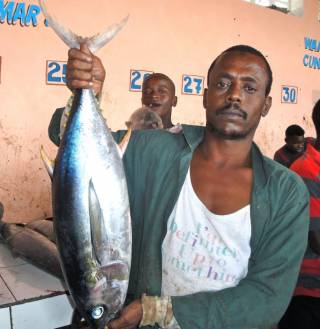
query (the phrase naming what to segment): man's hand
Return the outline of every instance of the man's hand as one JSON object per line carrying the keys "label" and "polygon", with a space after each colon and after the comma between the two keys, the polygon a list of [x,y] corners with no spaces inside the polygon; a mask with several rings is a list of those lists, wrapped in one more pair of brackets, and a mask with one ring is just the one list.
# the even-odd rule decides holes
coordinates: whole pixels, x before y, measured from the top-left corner
{"label": "man's hand", "polygon": [[135,300],[130,304],[122,310],[120,317],[116,319],[109,322],[106,328],[111,329],[132,329],[137,327],[141,321],[143,315],[143,311],[141,301],[142,300],[139,299]]}
{"label": "man's hand", "polygon": [[67,80],[67,85],[70,90],[86,88],[92,88],[96,96],[101,93],[103,85],[105,78],[105,70],[101,61],[98,57],[92,54],[86,44],[80,44],[80,50],[74,48],[70,49],[68,53],[67,72],[66,76]]}

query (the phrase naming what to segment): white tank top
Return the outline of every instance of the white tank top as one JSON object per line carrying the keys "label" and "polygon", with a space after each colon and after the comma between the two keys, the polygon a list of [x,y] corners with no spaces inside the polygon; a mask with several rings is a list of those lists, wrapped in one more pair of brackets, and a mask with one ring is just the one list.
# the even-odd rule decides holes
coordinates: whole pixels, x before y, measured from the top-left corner
{"label": "white tank top", "polygon": [[205,291],[216,291],[235,286],[247,275],[249,258],[251,251],[250,245],[251,231],[250,204],[231,214],[219,215],[210,212],[194,192],[191,182],[190,168],[175,206],[168,220],[167,233],[162,245],[162,296],[180,296]]}

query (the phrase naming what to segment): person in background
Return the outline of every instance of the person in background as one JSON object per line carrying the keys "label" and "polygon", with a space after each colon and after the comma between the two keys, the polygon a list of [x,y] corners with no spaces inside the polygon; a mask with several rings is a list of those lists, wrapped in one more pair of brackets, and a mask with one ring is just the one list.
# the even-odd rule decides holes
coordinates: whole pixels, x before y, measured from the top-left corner
{"label": "person in background", "polygon": [[288,127],[285,132],[285,142],[287,143],[274,153],[274,160],[289,168],[292,163],[298,158],[302,155],[305,150],[305,139],[304,137],[305,131],[298,125],[293,124]]}
{"label": "person in background", "polygon": [[[299,177],[261,154],[253,139],[261,118],[267,115],[272,103],[269,93],[272,85],[272,71],[265,57],[257,50],[249,46],[239,45],[225,50],[213,62],[208,71],[208,84],[204,94],[203,102],[206,113],[206,127],[184,125],[180,133],[172,134],[160,129],[135,131],[132,135],[123,159],[127,180],[133,229],[133,251],[127,302],[119,317],[108,324],[109,329],[132,329],[138,326],[146,328],[217,329],[227,328],[236,329],[268,328],[279,321],[288,304],[297,279],[300,264],[306,247],[308,228],[308,194],[305,186]],[[90,88],[93,83],[91,69],[82,70],[92,61],[92,55],[83,44],[80,49],[70,49],[67,70],[68,82],[71,88]],[[123,130],[113,134],[117,143],[126,135]],[[76,58],[76,65],[69,65]]]}
{"label": "person in background", "polygon": [[320,99],[313,108],[312,119],[316,130],[317,136],[315,141],[309,138],[307,140],[305,153],[291,164],[290,169],[302,177],[310,193],[310,221],[308,245],[301,267],[297,285],[295,289],[293,297],[285,314],[281,320],[279,325],[279,329],[320,329],[320,178]]}
{"label": "person in background", "polygon": [[141,99],[142,105],[148,106],[149,108],[160,116],[163,123],[163,128],[173,133],[178,133],[182,130],[182,126],[179,124],[174,125],[172,122],[172,113],[173,107],[177,106],[177,97],[175,94],[175,86],[172,80],[166,75],[162,73],[153,73],[146,78],[143,83],[142,88],[142,97]]}
{"label": "person in background", "polygon": [[[172,80],[166,75],[162,73],[152,73],[144,81],[142,87],[142,96],[141,101],[142,105],[147,107],[158,115],[162,119],[163,128],[172,133],[177,133],[181,132],[182,128],[181,124],[174,125],[172,122],[172,110],[177,104],[177,97],[175,94],[175,86]],[[86,72],[86,79],[90,79],[93,81],[85,80],[93,89],[98,101],[101,97],[105,76],[105,69],[100,59],[91,53],[91,62],[82,62],[82,72]],[[51,119],[48,130],[49,137],[54,144],[59,145],[72,103],[72,96],[68,102],[66,108],[57,108]],[[70,90],[74,90],[74,83],[83,83],[78,78],[78,72],[75,70],[71,71],[71,69],[77,65],[78,58],[76,56],[68,61],[69,69],[67,72],[67,85]]]}

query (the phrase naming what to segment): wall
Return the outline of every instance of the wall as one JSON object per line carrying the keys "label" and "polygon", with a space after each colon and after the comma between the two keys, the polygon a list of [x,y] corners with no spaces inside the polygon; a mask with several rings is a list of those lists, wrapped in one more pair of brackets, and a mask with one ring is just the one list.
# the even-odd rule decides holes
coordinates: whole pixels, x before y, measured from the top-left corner
{"label": "wall", "polygon": [[[248,44],[258,48],[267,56],[274,73],[274,83],[272,91],[273,105],[269,115],[263,119],[256,135],[256,141],[267,155],[272,156],[275,150],[283,144],[284,130],[289,124],[298,123],[306,129],[308,135],[314,135],[310,118],[310,113],[314,101],[320,94],[316,86],[320,84],[319,70],[304,67],[303,55],[311,52],[304,49],[304,37],[316,38],[320,33],[320,27],[317,21],[317,0],[305,0],[304,16],[300,18],[267,9],[239,0],[170,0],[154,1],[146,0],[98,1],[70,0],[66,1],[48,0],[48,8],[63,22],[84,35],[96,32],[130,12],[129,23],[111,43],[97,53],[102,59],[107,69],[107,78],[102,99],[102,106],[109,125],[114,129],[121,128],[133,110],[139,107],[141,94],[129,91],[129,69],[142,69],[167,73],[176,83],[179,101],[174,113],[174,122],[205,124],[202,96],[181,95],[182,74],[205,76],[210,63],[221,51],[234,44]],[[43,22],[42,13],[37,16],[37,25],[21,26],[18,19],[17,24],[8,24],[7,20],[0,23],[1,56],[0,111],[0,174],[0,199],[5,206],[5,219],[12,221],[27,221],[51,214],[50,183],[39,156],[39,149],[42,144],[53,159],[57,150],[47,137],[47,127],[54,109],[64,105],[70,93],[65,86],[46,85],[46,60],[67,61],[67,48]],[[298,87],[298,104],[281,104],[281,85],[292,85]],[[31,5],[36,5],[37,1],[0,1],[0,13],[8,3]]]}

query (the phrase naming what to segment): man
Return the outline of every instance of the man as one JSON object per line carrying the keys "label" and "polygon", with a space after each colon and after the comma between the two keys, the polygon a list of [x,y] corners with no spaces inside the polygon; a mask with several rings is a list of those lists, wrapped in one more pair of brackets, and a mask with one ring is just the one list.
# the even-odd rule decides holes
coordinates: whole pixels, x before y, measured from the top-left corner
{"label": "man", "polygon": [[[142,87],[142,96],[141,101],[143,106],[146,106],[159,115],[162,121],[163,129],[165,129],[172,133],[178,133],[182,130],[182,126],[178,122],[175,126],[172,122],[172,108],[177,105],[177,97],[175,94],[175,86],[172,80],[166,75],[162,73],[153,73],[144,80]],[[85,80],[92,87],[98,100],[101,96],[105,75],[105,70],[101,61],[99,58],[92,54],[91,55],[91,61],[81,63],[80,69],[85,73],[83,81],[79,80],[78,81],[77,70],[72,71],[69,69],[67,75],[68,86],[72,91],[73,85],[78,83],[77,88],[82,87]],[[65,108],[57,108],[53,115],[49,127],[49,137],[55,144],[59,145],[68,116],[72,102],[72,97],[67,104],[67,109],[65,112]],[[68,61],[68,68],[76,67],[80,60],[76,57]],[[92,77],[91,74],[91,66],[92,68]],[[92,79],[92,81],[88,81],[88,79]]]}
{"label": "man", "polygon": [[[308,226],[308,195],[304,185],[299,177],[261,154],[252,140],[261,117],[266,116],[271,105],[270,89],[272,82],[272,72],[264,56],[254,48],[240,45],[228,49],[218,56],[209,69],[208,76],[208,87],[205,91],[203,101],[207,120],[206,127],[184,126],[180,134],[171,134],[163,130],[134,131],[123,158],[127,179],[133,228],[133,245],[132,262],[128,292],[128,303],[119,317],[108,324],[109,329],[130,329],[138,326],[151,328],[214,329],[239,329],[268,328],[277,322],[287,307],[297,278],[299,266],[306,246]],[[76,58],[81,63],[89,63],[91,55],[83,45],[80,50],[74,49],[69,51],[69,63]],[[92,75],[88,79],[88,71],[77,70],[77,80],[81,82],[81,87],[88,88],[92,83]],[[70,80],[75,68],[68,65],[69,85],[76,89],[80,83]],[[119,132],[114,135],[118,142],[125,132]]]}
{"label": "man", "polygon": [[177,97],[175,94],[175,86],[173,82],[169,77],[164,74],[160,73],[153,73],[146,78],[143,83],[142,88],[142,97],[141,101],[143,105],[147,106],[161,117],[163,124],[163,128],[173,133],[179,133],[183,127],[179,124],[173,125],[171,115],[172,117],[172,108],[177,105]]}
{"label": "man", "polygon": [[305,149],[305,145],[304,130],[298,125],[290,125],[285,132],[285,142],[287,143],[274,153],[274,160],[289,168],[292,163],[298,158],[302,155]]}
{"label": "man", "polygon": [[319,179],[320,171],[320,99],[314,106],[312,114],[312,119],[316,130],[317,136],[316,140],[307,139],[306,151],[302,156],[292,163],[290,169],[302,177],[310,193],[310,223],[308,245],[302,264],[297,285],[293,297],[287,310],[279,325],[279,329],[298,329],[303,328],[312,329],[316,329],[320,328],[320,183]]}

